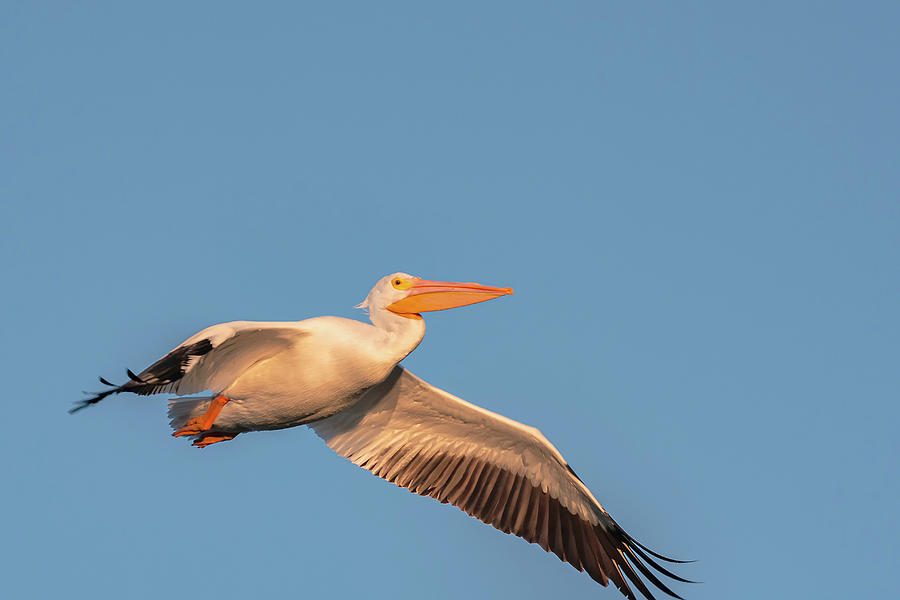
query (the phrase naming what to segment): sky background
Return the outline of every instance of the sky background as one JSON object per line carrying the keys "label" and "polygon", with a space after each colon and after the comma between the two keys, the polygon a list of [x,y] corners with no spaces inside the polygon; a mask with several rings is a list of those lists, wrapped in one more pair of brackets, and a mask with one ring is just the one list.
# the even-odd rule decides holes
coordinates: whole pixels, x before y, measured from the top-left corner
{"label": "sky background", "polygon": [[9,3],[0,3],[0,246],[4,433],[0,438],[0,595],[11,598],[311,597],[356,598],[618,598],[552,555],[428,499],[383,482],[334,454],[307,428],[247,435],[200,451],[169,436],[165,398],[119,396],[71,417],[66,411],[84,390],[98,390],[97,374],[120,382],[126,368],[141,369],[202,327],[229,320],[296,320],[324,314],[366,319],[354,308],[380,276],[400,270],[430,278],[512,286],[515,296],[427,317],[428,334],[406,364],[414,373],[458,396],[542,429],[625,529],[654,550],[700,561],[677,571],[705,583],[674,588],[689,599],[900,597],[898,386],[900,271],[900,48],[896,2],[632,3],[628,2],[280,3]]}

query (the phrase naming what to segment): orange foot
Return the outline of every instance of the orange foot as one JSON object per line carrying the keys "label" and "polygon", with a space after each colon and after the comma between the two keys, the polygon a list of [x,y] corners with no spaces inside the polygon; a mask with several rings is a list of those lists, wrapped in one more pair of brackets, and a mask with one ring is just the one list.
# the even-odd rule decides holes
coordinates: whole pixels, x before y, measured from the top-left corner
{"label": "orange foot", "polygon": [[222,409],[229,399],[221,395],[219,395],[212,399],[206,413],[202,416],[190,419],[182,428],[173,433],[174,438],[186,435],[194,435],[199,434],[210,429]]}
{"label": "orange foot", "polygon": [[192,445],[199,448],[203,448],[209,445],[233,439],[239,434],[204,435],[193,441]]}

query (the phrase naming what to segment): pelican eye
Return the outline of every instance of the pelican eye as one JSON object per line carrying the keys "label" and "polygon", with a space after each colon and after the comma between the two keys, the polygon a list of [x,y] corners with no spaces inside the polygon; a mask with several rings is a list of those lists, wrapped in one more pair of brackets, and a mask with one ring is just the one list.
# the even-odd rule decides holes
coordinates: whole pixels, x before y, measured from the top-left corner
{"label": "pelican eye", "polygon": [[398,277],[396,277],[390,281],[394,288],[398,290],[407,290],[411,288],[414,284],[414,280]]}

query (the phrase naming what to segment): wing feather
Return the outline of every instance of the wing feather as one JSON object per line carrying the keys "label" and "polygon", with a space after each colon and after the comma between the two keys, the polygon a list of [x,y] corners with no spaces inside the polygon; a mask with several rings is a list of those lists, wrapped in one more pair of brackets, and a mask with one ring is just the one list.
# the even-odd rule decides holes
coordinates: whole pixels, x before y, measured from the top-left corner
{"label": "wing feather", "polygon": [[223,390],[251,365],[271,357],[293,345],[306,333],[291,322],[255,322],[241,321],[212,326],[194,335],[138,374],[127,369],[128,381],[120,385],[113,384],[101,377],[101,382],[112,387],[78,402],[69,412],[75,412],[98,402],[111,395],[126,392],[142,395],[165,393],[188,395],[208,390],[217,393]]}
{"label": "wing feather", "polygon": [[628,582],[649,600],[655,598],[634,567],[658,589],[679,599],[650,569],[681,581],[687,581],[658,566],[644,551],[651,552],[627,535],[601,506],[556,449],[538,430],[468,403],[422,381],[399,366],[386,381],[371,389],[354,405],[340,413],[309,425],[333,450],[377,475],[411,491],[455,506],[502,531],[516,535],[537,544],[605,586],[611,581],[627,598],[636,598]]}

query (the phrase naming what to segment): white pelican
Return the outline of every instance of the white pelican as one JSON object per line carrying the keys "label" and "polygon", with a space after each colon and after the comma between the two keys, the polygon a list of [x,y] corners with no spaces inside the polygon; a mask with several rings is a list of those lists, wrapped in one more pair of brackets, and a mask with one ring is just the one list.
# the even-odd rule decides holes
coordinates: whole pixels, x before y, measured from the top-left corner
{"label": "white pelican", "polygon": [[451,504],[506,533],[512,533],[544,548],[606,587],[610,579],[627,598],[636,599],[628,580],[649,600],[654,597],[635,569],[663,592],[680,599],[649,568],[686,583],[650,557],[682,563],[653,552],[628,535],[603,508],[557,450],[540,431],[464,401],[425,382],[398,365],[422,341],[426,328],[420,313],[474,304],[513,293],[512,289],[465,283],[430,281],[399,272],[380,279],[359,307],[368,309],[372,325],[348,319],[326,316],[295,322],[234,322],[215,325],[194,335],[139,374],[127,371],[130,381],[117,386],[99,378],[112,388],[79,402],[70,412],[78,411],[112,394],[131,392],[142,395],[169,393],[184,396],[209,390],[213,396],[172,399],[168,410],[175,436],[193,436],[193,445],[201,448],[247,432],[309,425],[334,451],[380,477],[418,494]]}

